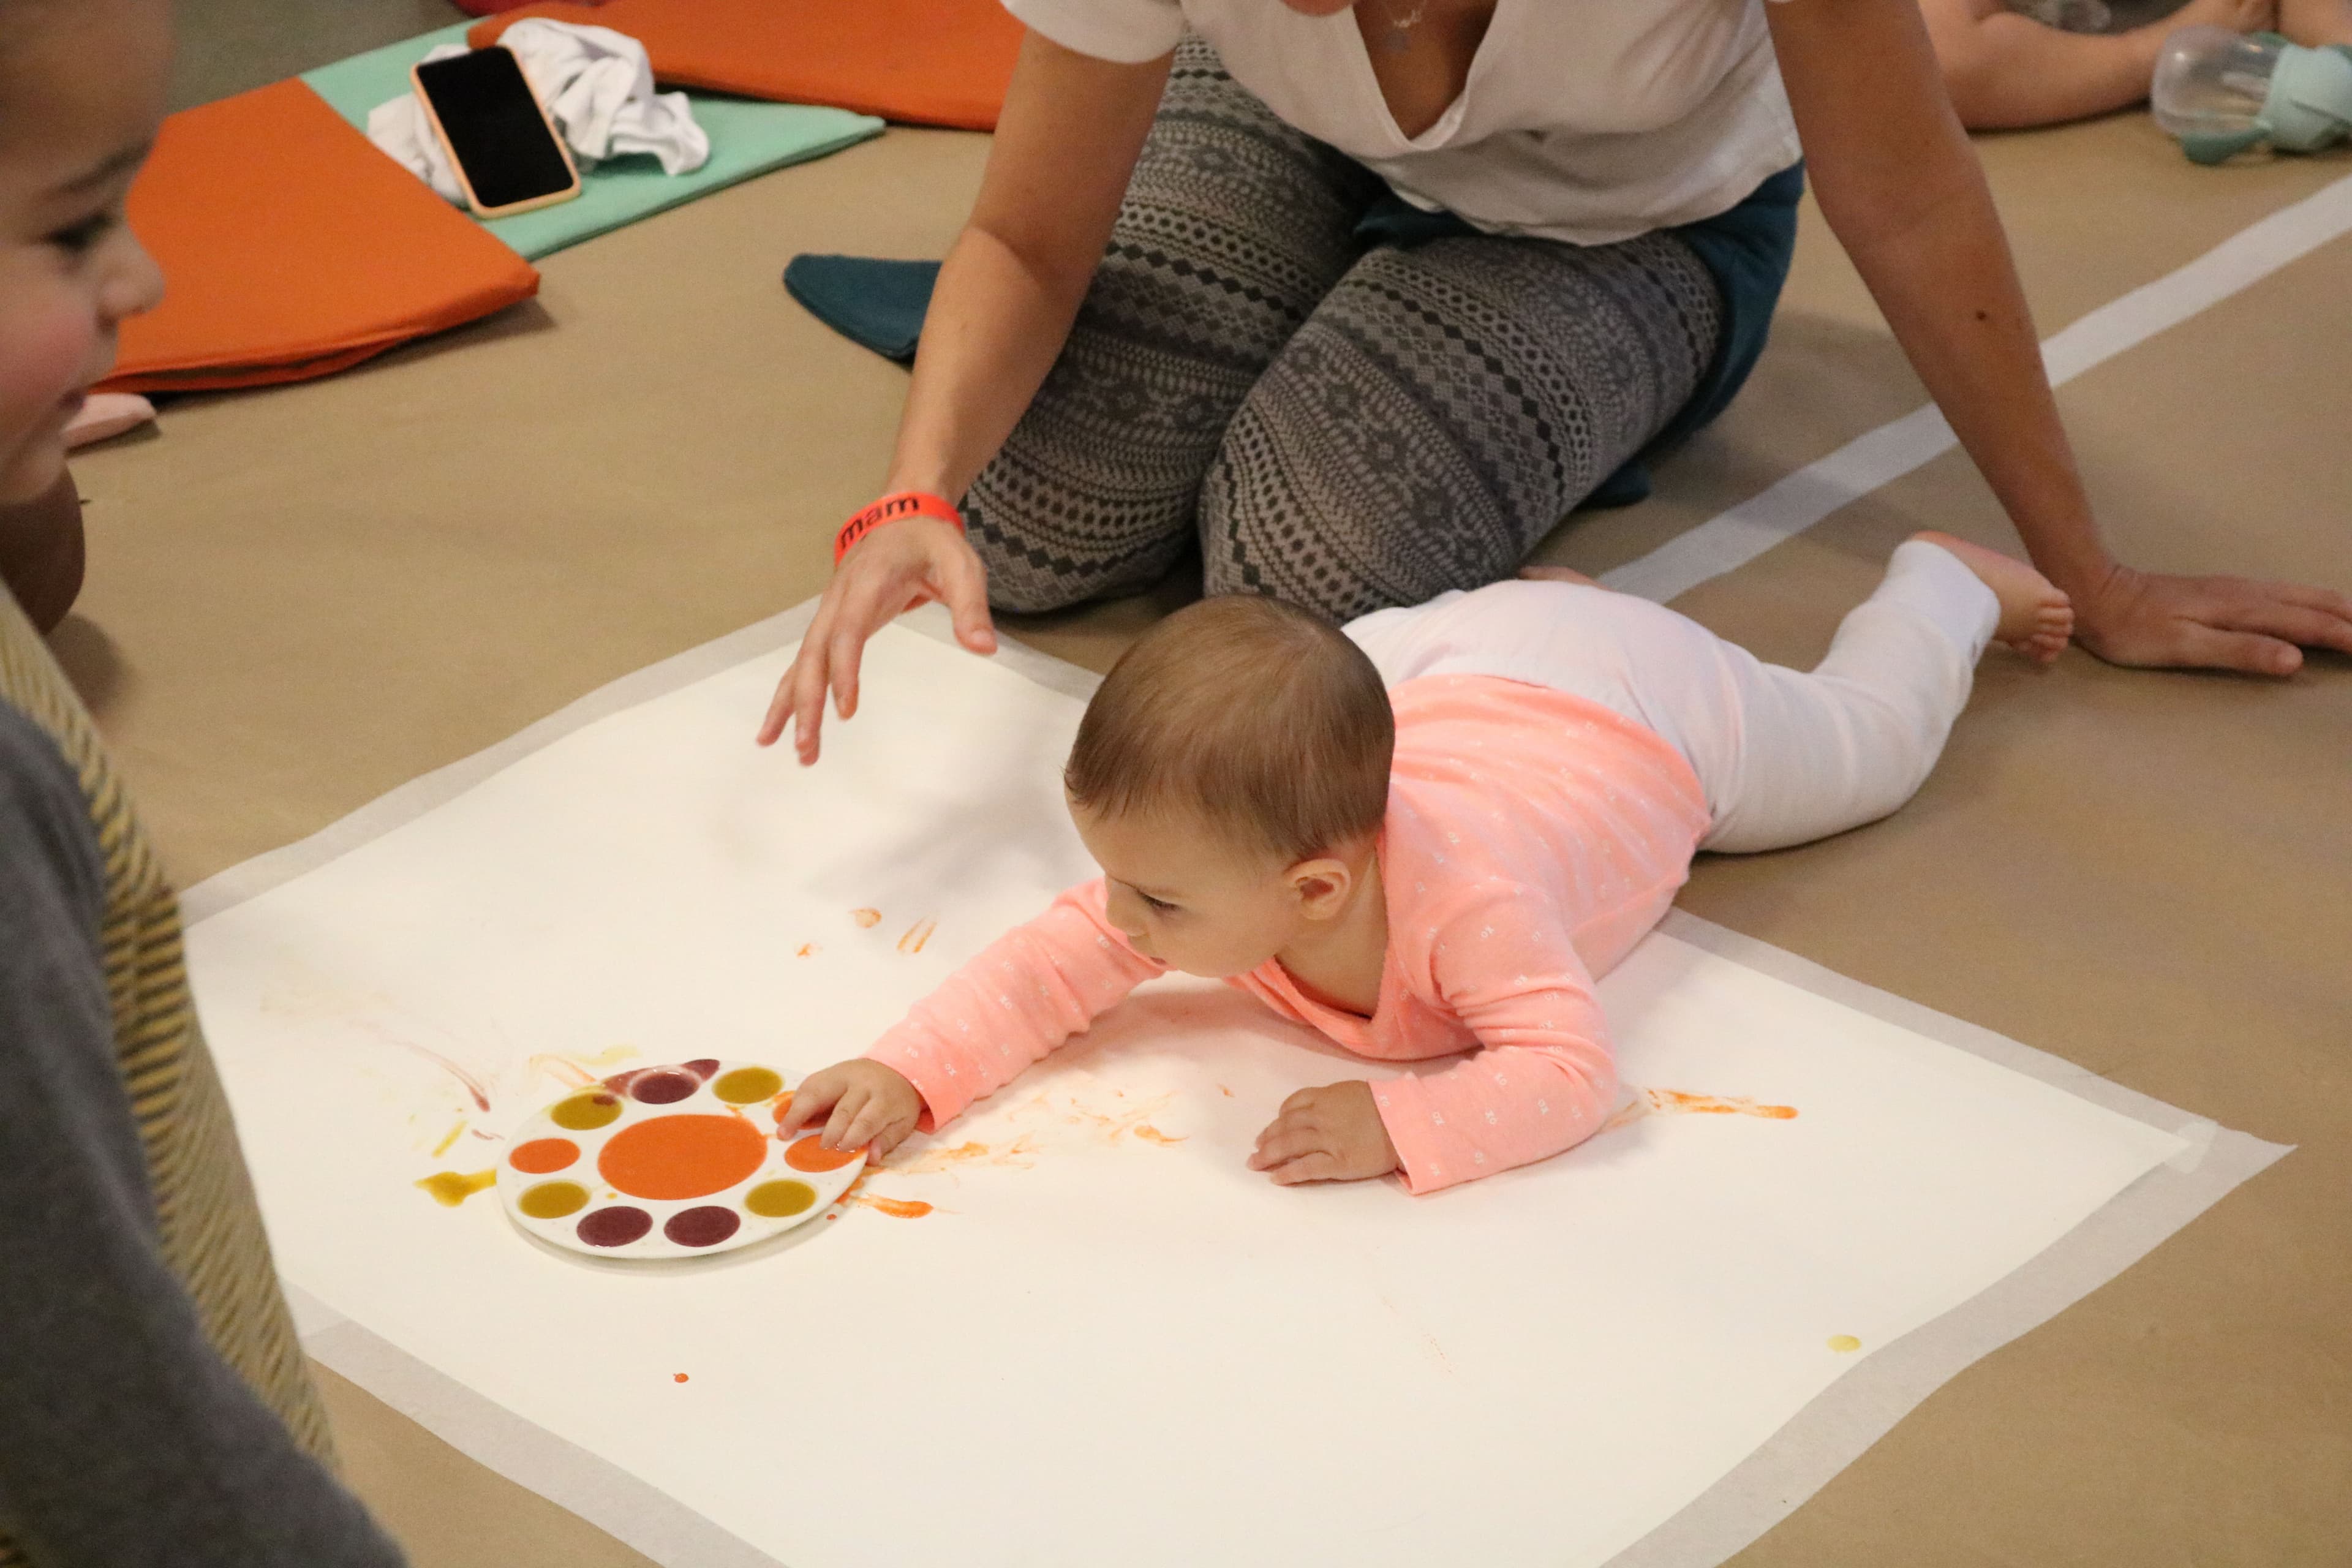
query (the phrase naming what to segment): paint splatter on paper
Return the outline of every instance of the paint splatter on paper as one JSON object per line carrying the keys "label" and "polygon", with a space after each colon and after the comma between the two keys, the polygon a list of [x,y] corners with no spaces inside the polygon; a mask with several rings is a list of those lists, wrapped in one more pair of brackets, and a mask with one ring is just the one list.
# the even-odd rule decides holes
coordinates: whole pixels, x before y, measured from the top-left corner
{"label": "paint splatter on paper", "polygon": [[937,923],[935,919],[926,918],[916,921],[898,940],[897,946],[898,952],[908,954],[919,953],[936,931]]}
{"label": "paint splatter on paper", "polygon": [[467,1126],[467,1121],[461,1117],[450,1129],[432,1152],[432,1156],[436,1159],[443,1157]]}
{"label": "paint splatter on paper", "polygon": [[1723,1097],[1661,1089],[1636,1089],[1631,1101],[1614,1113],[1603,1125],[1603,1132],[1654,1115],[1735,1115],[1778,1121],[1794,1120],[1800,1113],[1793,1106],[1763,1103],[1743,1097]]}
{"label": "paint splatter on paper", "polygon": [[1827,1348],[1835,1352],[1848,1353],[1859,1351],[1862,1347],[1862,1342],[1857,1337],[1848,1334],[1838,1334],[1828,1337]]}
{"label": "paint splatter on paper", "polygon": [[496,1169],[491,1168],[473,1173],[442,1172],[417,1181],[414,1184],[429,1194],[443,1206],[456,1208],[475,1194],[487,1190],[496,1182]]}
{"label": "paint splatter on paper", "polygon": [[800,945],[796,952],[796,956],[804,959],[814,956],[821,951],[819,945],[814,942],[807,942]]}
{"label": "paint splatter on paper", "polygon": [[1163,1146],[1172,1146],[1187,1141],[1184,1137],[1169,1135],[1146,1123],[1134,1128],[1134,1135],[1139,1139]]}
{"label": "paint splatter on paper", "polygon": [[851,910],[851,918],[861,928],[871,929],[879,923],[882,918],[881,912],[877,910],[870,908],[861,908]]}

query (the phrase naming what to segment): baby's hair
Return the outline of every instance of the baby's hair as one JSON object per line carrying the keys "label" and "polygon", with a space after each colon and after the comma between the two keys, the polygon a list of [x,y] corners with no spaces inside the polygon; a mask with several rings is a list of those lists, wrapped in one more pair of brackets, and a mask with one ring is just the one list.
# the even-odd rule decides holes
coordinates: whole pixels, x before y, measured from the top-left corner
{"label": "baby's hair", "polygon": [[1073,804],[1108,816],[1164,812],[1192,815],[1244,848],[1274,852],[1291,862],[1339,849],[1377,831],[1385,811],[1394,739],[1393,716],[1381,679],[1368,658],[1339,630],[1305,612],[1260,596],[1206,598],[1164,619],[1140,638],[1115,666],[1088,705],[1066,769],[1065,786]]}

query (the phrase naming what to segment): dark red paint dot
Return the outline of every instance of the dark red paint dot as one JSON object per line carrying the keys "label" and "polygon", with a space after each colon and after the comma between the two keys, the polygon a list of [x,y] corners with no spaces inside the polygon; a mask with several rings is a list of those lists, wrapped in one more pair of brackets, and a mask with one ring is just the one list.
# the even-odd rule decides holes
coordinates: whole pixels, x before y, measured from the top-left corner
{"label": "dark red paint dot", "polygon": [[700,1086],[700,1081],[685,1071],[665,1068],[646,1070],[639,1073],[630,1086],[629,1092],[639,1102],[656,1105],[671,1104],[690,1097]]}
{"label": "dark red paint dot", "polygon": [[652,1228],[652,1217],[646,1211],[632,1206],[621,1205],[598,1209],[586,1215],[577,1224],[576,1234],[582,1242],[592,1247],[612,1247],[628,1245],[646,1236]]}
{"label": "dark red paint dot", "polygon": [[706,1081],[716,1074],[720,1065],[718,1058],[698,1058],[682,1064],[685,1070],[694,1074],[698,1079]]}
{"label": "dark red paint dot", "polygon": [[734,1208],[717,1205],[703,1205],[682,1211],[673,1215],[664,1226],[664,1234],[672,1243],[686,1247],[710,1247],[729,1239],[740,1229],[740,1216]]}

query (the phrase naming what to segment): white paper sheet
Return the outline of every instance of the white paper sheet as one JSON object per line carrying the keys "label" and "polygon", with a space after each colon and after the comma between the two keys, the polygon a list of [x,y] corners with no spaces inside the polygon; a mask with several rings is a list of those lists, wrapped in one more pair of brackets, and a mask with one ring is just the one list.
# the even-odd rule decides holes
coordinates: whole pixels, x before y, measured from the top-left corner
{"label": "white paper sheet", "polygon": [[193,928],[194,973],[286,1275],[336,1314],[793,1568],[903,1564],[1604,1563],[1685,1508],[1844,1373],[2020,1268],[2184,1145],[2179,1137],[1664,934],[1603,982],[1630,1084],[1793,1108],[1796,1115],[1648,1114],[1556,1161],[1416,1201],[1388,1184],[1278,1190],[1241,1165],[1251,1139],[1291,1089],[1359,1075],[1349,1061],[1222,988],[1178,981],[1150,988],[1087,1038],[868,1182],[867,1194],[935,1205],[919,1219],[857,1206],[774,1244],[698,1264],[621,1266],[553,1255],[520,1238],[488,1195],[446,1210],[411,1184],[432,1171],[488,1166],[503,1129],[559,1090],[564,1065],[746,1056],[804,1070],[856,1050],[961,960],[1089,868],[1062,812],[1056,774],[1079,705],[1002,668],[895,629],[871,646],[865,710],[808,773],[747,740],[788,653],[766,655],[569,733],[418,819]]}

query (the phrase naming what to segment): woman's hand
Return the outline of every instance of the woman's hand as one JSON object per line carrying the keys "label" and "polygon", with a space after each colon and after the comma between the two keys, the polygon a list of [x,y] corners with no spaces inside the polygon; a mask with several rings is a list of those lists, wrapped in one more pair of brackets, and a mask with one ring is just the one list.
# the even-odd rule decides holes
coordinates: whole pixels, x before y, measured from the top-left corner
{"label": "woman's hand", "polygon": [[868,1148],[870,1160],[877,1163],[916,1129],[924,1105],[919,1092],[904,1076],[882,1063],[866,1058],[853,1058],[813,1074],[797,1088],[778,1123],[778,1136],[787,1138],[823,1116],[821,1142],[824,1147],[837,1149]]}
{"label": "woman's hand", "polygon": [[2209,668],[2273,676],[2292,675],[2302,666],[2304,647],[2324,647],[2352,655],[2352,597],[2329,590],[2226,576],[2189,577],[2143,573],[2112,563],[2095,583],[2069,586],[2075,610],[2075,640],[2100,658],[2117,665]]}
{"label": "woman's hand", "polygon": [[839,716],[847,721],[856,710],[861,653],[867,639],[897,616],[935,599],[946,603],[959,642],[974,653],[992,654],[998,647],[988,610],[984,568],[968,542],[950,522],[918,516],[880,527],[851,547],[830,581],[793,665],[782,680],[757,738],[762,747],[776,742],[789,719],[794,729],[797,757],[803,767],[817,761],[825,696],[830,689]]}
{"label": "woman's hand", "polygon": [[1370,1084],[1361,1079],[1300,1090],[1285,1101],[1276,1119],[1259,1134],[1248,1168],[1268,1172],[1276,1184],[1357,1180],[1382,1175],[1398,1168],[1401,1161],[1381,1121]]}

